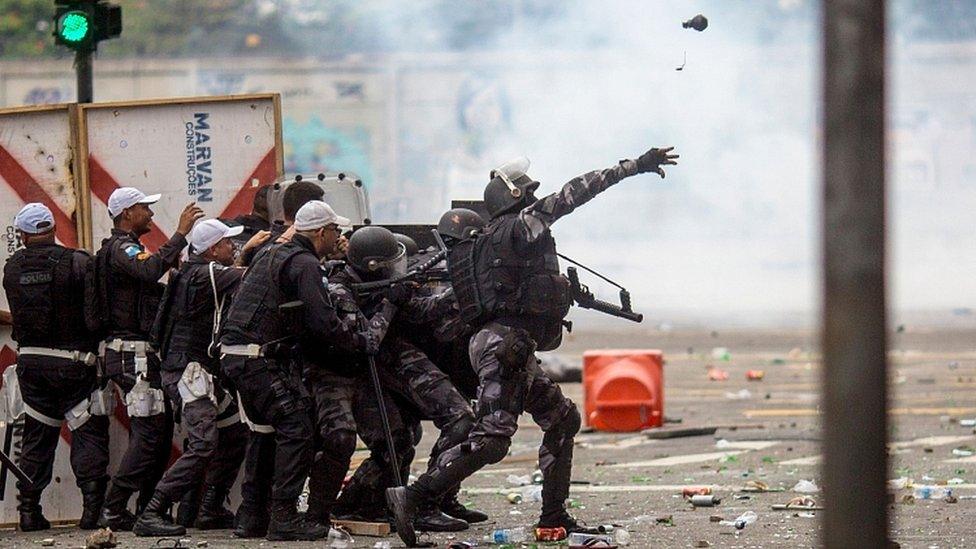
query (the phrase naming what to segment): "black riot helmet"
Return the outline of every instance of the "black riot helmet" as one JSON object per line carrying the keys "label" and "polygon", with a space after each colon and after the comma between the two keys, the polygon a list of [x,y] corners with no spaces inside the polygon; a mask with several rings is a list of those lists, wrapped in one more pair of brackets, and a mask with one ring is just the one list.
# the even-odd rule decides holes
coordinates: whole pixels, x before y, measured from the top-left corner
{"label": "black riot helmet", "polygon": [[464,208],[453,208],[444,213],[441,217],[437,226],[437,230],[447,245],[451,245],[455,242],[469,238],[475,233],[483,229],[486,224],[483,218],[476,212],[470,209]]}
{"label": "black riot helmet", "polygon": [[419,246],[415,240],[409,236],[401,233],[393,233],[396,240],[400,243],[404,245],[407,256],[410,257],[415,255],[420,252]]}
{"label": "black riot helmet", "polygon": [[521,207],[526,206],[534,200],[533,192],[539,187],[540,183],[530,178],[527,173],[530,163],[527,157],[519,157],[491,171],[490,175],[491,179],[484,191],[484,199],[485,205],[492,219]]}
{"label": "black riot helmet", "polygon": [[355,231],[349,239],[347,254],[347,260],[362,277],[367,280],[375,280],[391,278],[406,273],[406,249],[388,229],[378,226],[365,226]]}

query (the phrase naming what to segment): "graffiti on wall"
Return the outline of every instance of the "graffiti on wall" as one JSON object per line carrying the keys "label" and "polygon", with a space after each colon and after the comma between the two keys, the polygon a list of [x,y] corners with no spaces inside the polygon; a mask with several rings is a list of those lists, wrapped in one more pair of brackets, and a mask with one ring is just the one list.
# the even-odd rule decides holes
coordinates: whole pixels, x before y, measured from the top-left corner
{"label": "graffiti on wall", "polygon": [[34,105],[55,104],[69,101],[71,94],[58,87],[52,86],[37,86],[30,89],[24,96],[22,103],[26,105]]}
{"label": "graffiti on wall", "polygon": [[338,128],[327,125],[319,116],[313,115],[303,122],[288,116],[284,117],[282,125],[285,144],[284,159],[286,173],[313,173],[341,171],[355,173],[368,185],[374,181],[374,174],[370,160],[370,131],[365,126],[357,126],[349,128]]}

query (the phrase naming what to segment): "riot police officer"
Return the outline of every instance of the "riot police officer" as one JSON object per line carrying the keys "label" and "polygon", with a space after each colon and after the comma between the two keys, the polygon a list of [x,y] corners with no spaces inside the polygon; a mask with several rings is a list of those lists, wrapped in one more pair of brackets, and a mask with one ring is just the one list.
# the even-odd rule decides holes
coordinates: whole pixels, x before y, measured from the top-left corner
{"label": "riot police officer", "polygon": [[146,507],[170,457],[173,423],[161,385],[159,360],[149,336],[163,290],[159,281],[177,262],[186,243],[186,237],[196,220],[203,216],[203,211],[192,203],[183,210],[173,236],[154,253],[147,252],[139,238],[150,231],[153,213],[149,206],[161,198],[158,194],[148,196],[133,187],[121,187],[111,194],[107,205],[114,227],[96,254],[95,267],[99,307],[94,324],[107,335],[102,343],[104,375],[124,391],[130,423],[129,442],[106,496],[101,523],[115,530],[131,530],[136,517],[127,508],[131,493],[138,491],[137,511]]}
{"label": "riot police officer", "polygon": [[96,387],[97,338],[85,329],[85,277],[92,258],[85,252],[64,247],[55,243],[55,222],[51,211],[41,203],[30,203],[20,210],[13,222],[25,247],[15,252],[5,265],[3,282],[13,319],[13,338],[18,344],[17,374],[26,412],[20,466],[34,482],[29,486],[18,479],[19,501],[19,526],[22,531],[44,530],[51,526],[44,516],[39,502],[42,491],[50,482],[62,422],[66,421],[72,433],[71,465],[83,497],[83,511],[79,526],[89,530],[96,526],[107,482],[106,468],[108,464],[108,417],[103,406],[100,415],[92,415],[90,399]]}
{"label": "riot police officer", "polygon": [[[398,299],[399,311],[377,358],[378,368],[384,388],[396,398],[387,399],[389,415],[399,420],[394,438],[398,460],[407,472],[413,457],[412,423],[419,427],[419,420],[415,416],[433,421],[441,433],[432,451],[434,456],[464,440],[473,423],[474,415],[467,401],[451,383],[447,376],[416,346],[405,335],[410,331],[429,326],[457,310],[449,293],[436,296],[415,296],[408,287],[395,288],[393,293],[404,294]],[[353,305],[369,314],[376,298],[369,296],[356,296],[354,286],[359,283],[392,278],[405,273],[407,261],[407,245],[384,227],[368,226],[355,231],[349,241],[348,264],[330,279],[336,287],[333,292],[341,291],[355,301]],[[359,434],[371,451],[370,456],[358,469],[344,491],[343,499],[349,500],[348,493],[362,492],[360,505],[369,501],[371,494],[376,494],[385,515],[382,492],[385,487],[394,485],[391,465],[382,425],[366,406],[376,401],[375,392],[362,382],[364,389],[356,399],[365,405],[356,407],[355,419]],[[416,519],[418,528],[429,531],[456,531],[466,529],[469,525],[464,519],[443,513],[432,501]],[[454,511],[476,521],[487,519],[485,515],[459,506],[460,510]]]}
{"label": "riot police officer", "polygon": [[417,543],[411,520],[424,500],[433,499],[485,465],[500,461],[507,453],[521,413],[527,410],[544,432],[539,462],[544,478],[539,527],[564,527],[569,533],[583,529],[564,509],[569,490],[574,437],[582,421],[574,403],[539,368],[534,351],[555,349],[561,340],[562,321],[571,304],[568,281],[560,274],[554,240],[549,229],[553,223],[624,178],[641,173],[654,172],[664,177],[663,165],[677,164],[670,148],[652,149],[635,160],[624,160],[612,168],[585,173],[567,182],[561,190],[538,200],[533,193],[540,184],[527,176],[528,159],[519,159],[492,171],[483,196],[491,219],[483,233],[472,240],[454,245],[448,259],[453,286],[462,317],[478,330],[470,340],[470,354],[480,382],[476,424],[466,441],[442,453],[436,465],[408,488],[392,488],[387,491],[388,500],[396,515],[398,536],[410,547]]}
{"label": "riot police officer", "polygon": [[[191,253],[178,271],[172,273],[155,321],[154,340],[158,342],[163,388],[182,418],[187,438],[184,452],[158,483],[153,497],[134,525],[133,530],[137,536],[160,536],[181,535],[187,532],[183,526],[172,523],[165,514],[167,508],[187,493],[198,489],[200,482],[204,481],[203,494],[195,526],[202,529],[229,528],[233,526],[233,514],[223,506],[243,459],[247,428],[240,422],[236,404],[219,379],[218,331],[221,317],[244,273],[244,267],[234,267],[234,239],[243,232],[244,226],[230,227],[215,219],[198,222],[189,235]],[[256,232],[244,246],[245,251],[268,238],[269,232]]]}
{"label": "riot police officer", "polygon": [[[350,352],[376,352],[395,309],[388,301],[370,321],[372,330],[358,331],[339,319],[328,290],[328,282],[319,260],[334,250],[340,232],[339,225],[349,225],[349,220],[339,216],[323,201],[310,201],[300,208],[295,217],[294,234],[290,241],[271,245],[259,252],[245,276],[229,310],[221,341],[221,369],[237,389],[243,410],[249,421],[273,428],[276,449],[253,456],[259,463],[245,465],[245,474],[270,476],[272,480],[270,524],[266,527],[268,540],[315,540],[327,535],[329,526],[307,521],[298,514],[296,506],[311,464],[313,426],[310,398],[302,383],[300,365],[303,353],[315,353],[327,348],[335,348]],[[244,494],[238,521],[245,523],[242,532],[249,534],[260,530],[263,522],[260,494],[253,493],[261,484],[252,477],[250,486]]]}

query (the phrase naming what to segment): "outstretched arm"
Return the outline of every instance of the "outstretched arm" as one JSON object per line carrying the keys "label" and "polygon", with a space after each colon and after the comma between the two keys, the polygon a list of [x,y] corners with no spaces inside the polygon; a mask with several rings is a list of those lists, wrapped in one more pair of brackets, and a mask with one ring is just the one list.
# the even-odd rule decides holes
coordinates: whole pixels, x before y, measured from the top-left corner
{"label": "outstretched arm", "polygon": [[660,148],[653,148],[635,160],[622,160],[615,166],[602,170],[588,172],[572,179],[558,191],[538,200],[520,212],[519,216],[523,239],[529,242],[534,242],[557,220],[573,211],[624,178],[641,173],[652,172],[659,174],[663,179],[665,175],[662,165],[676,165],[677,154],[670,154],[674,147]]}

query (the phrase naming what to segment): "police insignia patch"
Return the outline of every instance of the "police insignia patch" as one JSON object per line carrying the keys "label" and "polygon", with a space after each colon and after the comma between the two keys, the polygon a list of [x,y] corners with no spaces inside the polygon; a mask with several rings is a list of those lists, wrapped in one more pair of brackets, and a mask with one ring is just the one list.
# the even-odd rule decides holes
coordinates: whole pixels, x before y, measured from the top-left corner
{"label": "police insignia patch", "polygon": [[131,245],[126,247],[124,251],[128,257],[132,258],[138,256],[142,251],[139,246],[135,245]]}
{"label": "police insignia patch", "polygon": [[142,252],[136,255],[136,259],[140,261],[143,261],[147,259],[152,255],[147,252]]}

